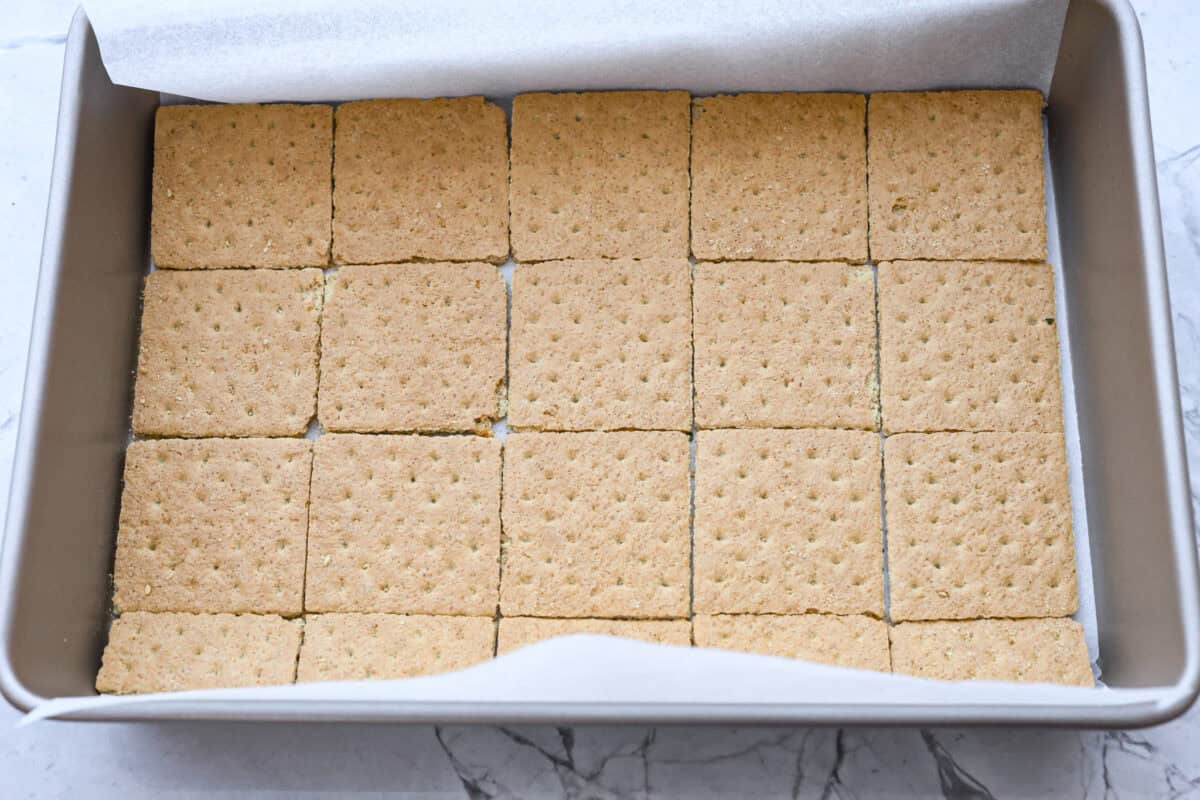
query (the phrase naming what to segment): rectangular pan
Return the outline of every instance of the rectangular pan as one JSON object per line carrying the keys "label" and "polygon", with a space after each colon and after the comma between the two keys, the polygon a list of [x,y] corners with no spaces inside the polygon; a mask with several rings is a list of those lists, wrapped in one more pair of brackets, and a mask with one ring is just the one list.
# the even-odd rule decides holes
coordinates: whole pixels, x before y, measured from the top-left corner
{"label": "rectangular pan", "polygon": [[[733,706],[565,705],[257,702],[236,704],[197,702],[80,712],[73,719],[166,719],[578,722],[719,722],[821,724],[1030,724],[1128,727],[1158,723],[1185,711],[1200,689],[1200,597],[1151,140],[1142,44],[1134,13],[1124,0],[1071,0],[1047,107],[1050,165],[1057,210],[1097,605],[1104,680],[1109,686],[1151,689],[1153,701],[1135,706],[959,706],[936,704],[870,709],[825,704]],[[106,74],[89,21],[78,12],[67,43],[52,185],[0,574],[0,690],[23,710],[51,698],[92,694],[108,621],[108,589],[124,449],[127,444],[141,282],[148,260],[147,232],[153,121],[159,94],[113,85]]]}

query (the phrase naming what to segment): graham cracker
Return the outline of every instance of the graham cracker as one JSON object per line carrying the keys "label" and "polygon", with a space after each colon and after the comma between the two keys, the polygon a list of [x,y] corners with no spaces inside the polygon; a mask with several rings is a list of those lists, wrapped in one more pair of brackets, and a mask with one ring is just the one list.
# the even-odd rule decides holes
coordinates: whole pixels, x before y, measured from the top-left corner
{"label": "graham cracker", "polygon": [[564,635],[587,633],[629,638],[650,642],[686,646],[691,645],[691,624],[687,619],[665,620],[564,619],[555,618],[505,617],[499,622],[498,654],[503,654],[551,638]]}
{"label": "graham cracker", "polygon": [[494,615],[498,600],[500,532],[500,442],[475,436],[430,437],[329,434],[319,437],[314,446],[305,603],[306,611],[370,611],[404,613]]}
{"label": "graham cracker", "polygon": [[545,430],[650,429],[690,430],[692,419],[691,362],[691,268],[686,258],[612,261],[564,261],[520,266],[513,275],[510,345],[510,384],[509,423],[512,427]]}
{"label": "graham cracker", "polygon": [[834,264],[734,262],[696,265],[694,276],[694,312],[696,423],[699,428],[740,427],[810,427],[874,429],[878,426],[875,354],[874,278],[870,267]]}
{"label": "graham cracker", "polygon": [[600,433],[510,433],[505,444],[502,514],[504,538],[502,561],[501,610],[507,616],[663,618],[686,616],[689,605],[689,443],[685,434],[673,432],[608,432]]}
{"label": "graham cracker", "polygon": [[697,615],[694,620],[695,641],[698,646],[801,659],[825,664],[887,672],[891,672],[887,625],[880,620],[861,615],[839,616],[820,614],[794,615]]}
{"label": "graham cracker", "polygon": [[296,270],[228,270],[193,272],[158,270],[148,276],[145,287],[132,427],[137,434],[157,436],[290,436],[302,434],[316,411],[318,346],[324,279],[319,269]]}
{"label": "graham cracker", "polygon": [[325,105],[164,105],[156,109],[151,230],[152,257],[158,267],[181,268],[323,266],[329,262],[331,205],[332,108]]}
{"label": "graham cracker", "polygon": [[519,95],[513,100],[510,200],[511,204],[513,257],[519,262],[572,258],[621,258],[686,257],[688,250],[689,95],[685,92],[624,91]]}
{"label": "graham cracker", "polygon": [[868,130],[870,249],[873,260],[924,259],[1044,260],[1046,256],[1046,216],[1043,169],[1042,95],[1036,91],[973,90],[940,92],[878,93],[869,96]]}
{"label": "graham cracker", "polygon": [[1082,627],[1071,619],[983,619],[964,621],[909,622],[891,627],[891,651],[894,671],[920,677],[947,680],[1000,680],[1053,683],[1091,687],[1094,683]]}
{"label": "graham cracker", "polygon": [[318,416],[323,426],[330,431],[385,432],[476,432],[489,435],[493,420],[502,417],[506,353],[506,289],[499,271],[489,264],[414,264],[342,267],[329,281],[322,327]]}
{"label": "graham cracker", "polygon": [[816,430],[727,430],[699,432],[697,441],[694,532],[694,610],[701,614],[755,613],[800,614],[810,612],[883,615],[883,595],[879,436],[868,432]]}
{"label": "graham cracker", "polygon": [[459,670],[492,658],[495,639],[495,623],[492,617],[468,617],[374,614],[339,614],[313,615],[306,617],[304,641],[300,653],[297,682],[330,680],[397,679]]}
{"label": "graham cracker", "polygon": [[503,262],[508,256],[508,157],[506,119],[503,110],[479,96],[458,98],[370,100],[340,104],[336,112],[334,179],[334,255],[336,263],[377,263],[427,259],[434,260]]}
{"label": "graham cracker", "polygon": [[312,443],[303,439],[136,440],[127,449],[114,570],[114,608],[120,613],[135,611],[240,612],[291,615],[301,614]]}
{"label": "graham cracker", "polygon": [[692,111],[691,170],[691,243],[693,256],[702,260],[843,260],[861,263],[867,259],[867,188],[865,122],[866,97],[856,94],[832,93],[748,93],[694,99]]}
{"label": "graham cracker", "polygon": [[902,434],[888,437],[885,444],[885,478],[888,560],[890,579],[890,615],[893,620],[958,619],[981,617],[1051,617],[1071,615],[1078,609],[1070,501],[1062,433],[988,433]]}
{"label": "graham cracker", "polygon": [[256,615],[129,612],[113,621],[95,685],[98,692],[105,694],[124,694],[291,684],[294,679],[303,626],[301,620],[286,620],[278,616]]}
{"label": "graham cracker", "polygon": [[1063,424],[1053,272],[1045,263],[888,262],[878,266],[881,369],[881,402],[884,428],[890,433],[912,431],[965,430],[1009,430],[1062,431]]}

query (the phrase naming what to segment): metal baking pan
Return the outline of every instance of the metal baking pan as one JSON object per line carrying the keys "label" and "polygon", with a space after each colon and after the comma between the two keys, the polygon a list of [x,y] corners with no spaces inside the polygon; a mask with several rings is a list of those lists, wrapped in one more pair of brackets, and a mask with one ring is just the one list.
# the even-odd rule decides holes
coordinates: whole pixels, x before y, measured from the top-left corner
{"label": "metal baking pan", "polygon": [[[266,701],[234,704],[192,701],[76,712],[70,718],[120,720],[152,718],[431,721],[587,722],[721,722],[823,724],[976,724],[1019,723],[1125,727],[1158,723],[1185,711],[1200,689],[1200,597],[1163,254],[1141,39],[1134,13],[1123,0],[1071,0],[1048,102],[1050,171],[1056,202],[1082,458],[1104,680],[1109,686],[1147,688],[1153,700],[1135,706],[917,705],[869,709],[828,704],[731,706],[440,704]],[[148,263],[148,227],[153,119],[160,95],[111,83],[87,17],[78,12],[68,38],[49,208],[0,573],[0,688],[13,705],[27,710],[46,699],[92,694],[108,623],[108,581],[129,420],[141,282]]]}

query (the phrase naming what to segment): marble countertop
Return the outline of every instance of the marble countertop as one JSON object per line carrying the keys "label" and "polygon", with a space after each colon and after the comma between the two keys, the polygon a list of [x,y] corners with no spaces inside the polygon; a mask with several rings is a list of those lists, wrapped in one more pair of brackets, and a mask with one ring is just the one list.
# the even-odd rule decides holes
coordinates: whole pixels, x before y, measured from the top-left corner
{"label": "marble countertop", "polygon": [[[1200,797],[1200,705],[1170,724],[1140,731],[1089,732],[1037,729],[840,729],[636,727],[526,728],[335,725],[163,724],[134,725],[54,723],[16,729],[17,712],[0,702],[0,795],[7,797],[222,797],[261,793],[292,798],[407,792],[429,798],[535,797],[850,797],[863,796],[1032,797]],[[0,42],[0,250],[8,256],[0,296],[0,486],[8,486],[36,280],[55,126],[63,47],[74,0],[55,0],[5,7]],[[1135,0],[1146,43],[1152,112],[1178,362],[1194,504],[1200,504],[1200,119],[1196,111],[1200,81],[1200,4],[1189,0]]]}

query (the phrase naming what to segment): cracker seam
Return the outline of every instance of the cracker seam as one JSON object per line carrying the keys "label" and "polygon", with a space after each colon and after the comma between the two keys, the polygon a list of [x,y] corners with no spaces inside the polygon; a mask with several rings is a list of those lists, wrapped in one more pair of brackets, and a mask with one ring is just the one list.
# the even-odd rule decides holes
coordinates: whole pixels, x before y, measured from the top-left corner
{"label": "cracker seam", "polygon": [[[511,401],[511,376],[513,276],[518,265],[512,257],[511,194],[510,188],[509,203],[509,257],[504,265],[498,268],[505,286],[506,300],[504,399],[503,416],[494,423],[494,433],[501,441],[499,488],[500,492],[499,513],[499,547],[497,553],[497,587],[493,649],[493,658],[499,655],[500,628],[503,617],[501,605],[507,544],[504,523],[505,485],[506,464],[508,456],[507,434],[513,430],[508,424],[509,405]],[[508,149],[509,167],[509,183],[511,187],[511,114],[505,116],[510,139]]]}
{"label": "cracker seam", "polygon": [[868,95],[864,116],[864,139],[866,174],[865,190],[868,198],[866,228],[868,247],[867,263],[871,266],[874,288],[873,292],[875,335],[875,383],[873,400],[876,424],[879,435],[880,479],[880,543],[882,550],[881,564],[883,601],[883,619],[888,625],[888,648],[889,670],[891,666],[891,644],[890,577],[887,536],[885,457],[887,432],[883,422],[882,391],[882,352],[880,302],[879,269],[871,249],[871,234],[870,187],[871,176],[870,121],[870,98]]}
{"label": "cracker seam", "polygon": [[[689,519],[688,523],[689,539],[689,589],[688,616],[690,629],[691,643],[695,645],[694,623],[695,613],[694,607],[695,589],[695,528],[696,494],[696,466],[698,443],[698,431],[695,414],[696,404],[695,355],[695,317],[694,306],[695,282],[694,277],[695,259],[689,255],[689,270],[692,276],[689,288],[689,306],[691,317],[691,367],[690,372],[692,417],[689,438]],[[690,192],[689,194],[689,220],[690,218]]]}
{"label": "cracker seam", "polygon": [[695,268],[697,261],[694,251],[693,228],[693,166],[695,121],[697,105],[695,98],[691,97],[689,101],[688,128],[687,201],[687,232],[689,275],[689,322],[691,410],[691,429],[689,435],[689,554],[688,558],[689,590],[688,613],[690,643],[695,647],[695,521],[696,499],[696,461],[698,441],[698,431],[696,415],[695,326]]}

